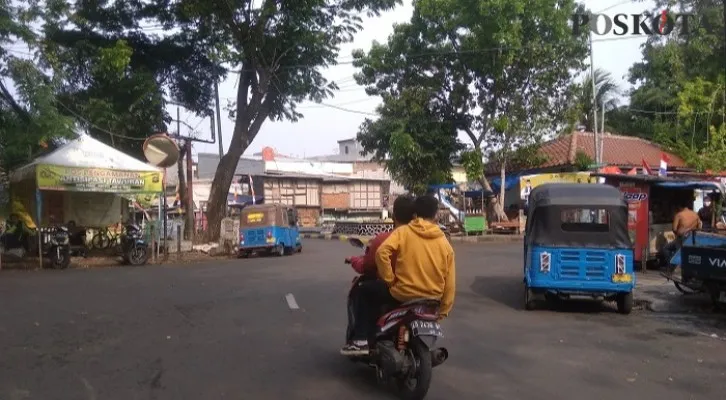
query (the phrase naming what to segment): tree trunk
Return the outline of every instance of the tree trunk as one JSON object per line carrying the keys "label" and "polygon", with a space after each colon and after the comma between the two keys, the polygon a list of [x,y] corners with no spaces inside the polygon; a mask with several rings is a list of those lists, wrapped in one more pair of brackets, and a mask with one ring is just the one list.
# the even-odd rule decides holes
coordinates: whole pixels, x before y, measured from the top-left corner
{"label": "tree trunk", "polygon": [[[488,214],[493,214],[500,221],[508,221],[508,219],[502,205],[498,200],[498,196],[493,196],[491,199],[491,204],[492,212]],[[491,186],[486,177],[482,176],[478,180],[480,184],[485,190],[493,193]],[[484,212],[484,210],[481,211]]]}
{"label": "tree trunk", "polygon": [[236,150],[230,149],[221,159],[214,176],[210,190],[210,195],[207,206],[207,237],[209,242],[215,242],[219,240],[222,220],[226,214],[229,189],[239,160],[244,150]]}

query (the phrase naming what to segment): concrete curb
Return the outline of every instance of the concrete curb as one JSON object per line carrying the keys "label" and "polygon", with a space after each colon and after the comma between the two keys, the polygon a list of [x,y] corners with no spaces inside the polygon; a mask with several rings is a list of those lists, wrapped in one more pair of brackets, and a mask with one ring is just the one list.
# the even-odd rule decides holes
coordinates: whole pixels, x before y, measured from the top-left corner
{"label": "concrete curb", "polygon": [[[458,243],[498,243],[517,242],[522,241],[522,236],[516,235],[484,235],[482,236],[452,236],[450,241]],[[320,234],[302,233],[300,237],[307,239],[335,240],[346,241],[350,238],[357,238],[366,243],[372,238],[353,235],[327,234]]]}
{"label": "concrete curb", "polygon": [[365,245],[369,242],[371,238],[369,237],[365,237],[354,235],[327,234],[302,233],[301,236],[303,238],[310,239],[333,240],[346,241],[350,238],[357,238],[361,240]]}

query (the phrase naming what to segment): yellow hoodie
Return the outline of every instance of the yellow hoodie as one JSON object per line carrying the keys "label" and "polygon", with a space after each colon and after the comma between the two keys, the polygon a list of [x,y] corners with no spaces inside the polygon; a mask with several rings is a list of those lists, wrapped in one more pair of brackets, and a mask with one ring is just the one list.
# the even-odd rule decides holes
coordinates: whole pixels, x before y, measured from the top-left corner
{"label": "yellow hoodie", "polygon": [[[397,300],[403,302],[421,298],[432,298],[441,299],[441,317],[447,317],[453,305],[455,294],[455,261],[453,249],[438,225],[418,217],[407,225],[401,226],[394,230],[388,238],[381,244],[376,253],[376,262],[378,274],[388,285],[392,296]],[[391,257],[396,253],[395,274],[391,264]]]}

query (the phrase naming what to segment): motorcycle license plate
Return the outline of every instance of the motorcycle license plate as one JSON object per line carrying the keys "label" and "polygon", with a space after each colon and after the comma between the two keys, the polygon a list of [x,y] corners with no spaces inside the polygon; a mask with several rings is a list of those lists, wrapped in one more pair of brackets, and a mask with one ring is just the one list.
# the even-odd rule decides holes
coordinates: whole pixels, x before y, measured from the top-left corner
{"label": "motorcycle license plate", "polygon": [[443,337],[443,333],[440,326],[439,322],[431,321],[416,320],[411,323],[412,332],[414,336],[432,336]]}

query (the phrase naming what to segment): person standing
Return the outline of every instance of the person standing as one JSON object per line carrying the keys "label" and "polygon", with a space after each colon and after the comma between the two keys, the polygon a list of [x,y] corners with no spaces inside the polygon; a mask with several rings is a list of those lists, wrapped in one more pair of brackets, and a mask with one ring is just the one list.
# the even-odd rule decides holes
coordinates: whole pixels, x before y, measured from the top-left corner
{"label": "person standing", "polygon": [[713,216],[714,218],[713,211],[712,200],[709,196],[705,196],[703,203],[703,207],[699,210],[697,214],[702,224],[703,229],[711,229],[713,226]]}

